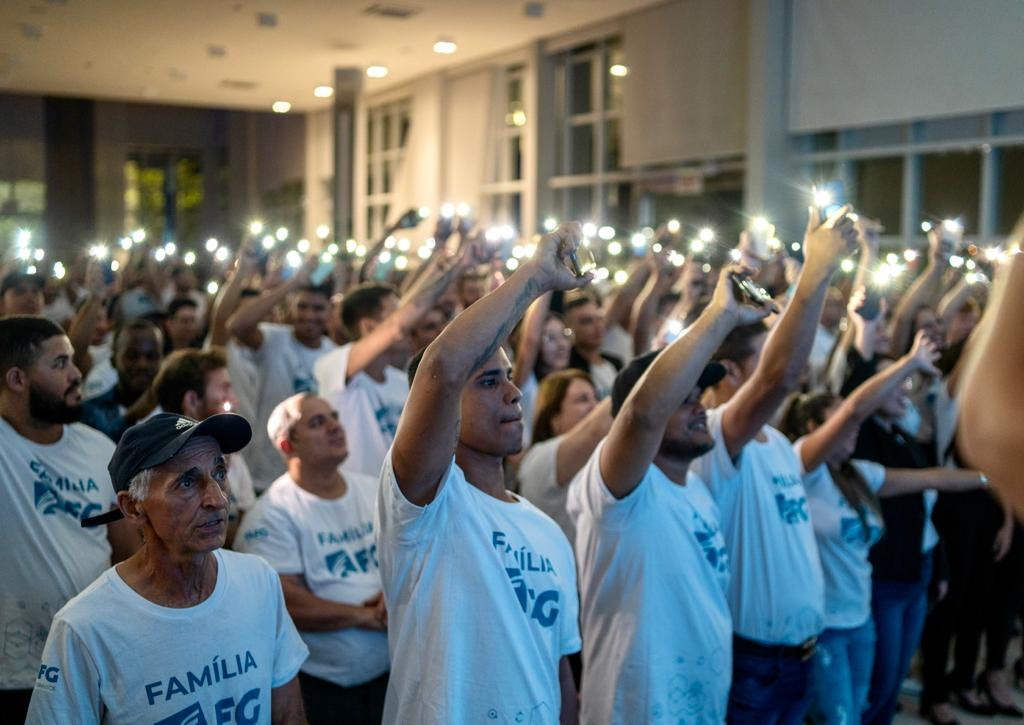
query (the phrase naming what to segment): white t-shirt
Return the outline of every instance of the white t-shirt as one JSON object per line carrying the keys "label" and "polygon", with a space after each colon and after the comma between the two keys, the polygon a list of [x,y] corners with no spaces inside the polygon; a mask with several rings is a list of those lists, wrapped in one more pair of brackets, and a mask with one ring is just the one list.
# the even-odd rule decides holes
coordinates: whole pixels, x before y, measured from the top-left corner
{"label": "white t-shirt", "polygon": [[516,474],[519,482],[519,493],[555,521],[563,531],[570,542],[575,541],[575,523],[566,510],[568,486],[558,486],[556,475],[556,459],[558,448],[565,436],[557,436],[534,445],[529,448],[523,458]]}
{"label": "white t-shirt", "polygon": [[65,425],[60,441],[49,445],[33,443],[20,435],[0,417],[0,551],[4,552],[0,565],[0,689],[26,689],[32,687],[52,619],[55,613],[112,564],[106,527],[81,528],[80,520],[112,509],[117,499],[106,467],[115,446],[106,436],[83,424]]}
{"label": "white t-shirt", "polygon": [[378,477],[385,457],[393,441],[409,390],[406,374],[389,365],[384,368],[384,382],[378,382],[361,370],[346,382],[346,372],[353,343],[349,343],[321,357],[313,367],[320,394],[337,410],[348,441],[349,455],[343,467],[345,471]]}
{"label": "white t-shirt", "polygon": [[137,594],[112,567],[56,615],[39,670],[26,723],[212,723],[269,723],[272,689],[292,681],[308,652],[286,611],[278,577],[260,558],[217,549],[217,580],[212,594],[200,604],[185,608],[162,607]]}
{"label": "white t-shirt", "polygon": [[[871,615],[872,568],[868,557],[870,548],[879,540],[884,525],[879,515],[869,506],[865,509],[866,532],[857,511],[850,506],[835,484],[827,465],[822,464],[812,471],[804,473],[803,480],[816,539],[818,544],[825,585],[825,627],[832,629],[854,628],[864,624]],[[851,463],[865,480],[871,491],[877,493],[885,483],[885,467],[866,460],[852,459]],[[801,439],[794,446],[795,453],[800,457]]]}
{"label": "white t-shirt", "polygon": [[522,386],[520,403],[522,412],[523,432],[523,443],[524,449],[530,446],[532,442],[534,419],[536,412],[536,405],[539,388],[539,384],[535,374],[531,372]]}
{"label": "white t-shirt", "polygon": [[559,658],[580,649],[575,566],[571,546],[555,523],[522,497],[513,503],[497,500],[469,484],[454,460],[431,503],[421,508],[409,502],[397,486],[389,454],[382,469],[378,503],[378,540],[383,588],[389,609],[389,646],[392,664],[383,720],[389,723],[521,722],[557,724],[560,714]]}
{"label": "white t-shirt", "polygon": [[689,472],[685,486],[675,484],[653,463],[636,489],[623,499],[616,499],[607,489],[598,466],[603,441],[570,485],[568,508],[576,520],[585,669],[581,695],[581,723],[688,722],[724,723],[732,672],[732,625],[726,594],[729,578],[729,559],[719,526],[717,508],[701,479]]}
{"label": "white t-shirt", "polygon": [[252,358],[259,371],[253,439],[247,448],[249,465],[256,490],[261,492],[286,471],[282,456],[267,436],[266,425],[272,410],[284,399],[301,392],[318,392],[313,370],[317,360],[337,347],[328,337],[322,337],[320,347],[311,349],[300,343],[295,337],[291,326],[273,323],[260,323],[259,328],[263,335],[263,343]]}
{"label": "white t-shirt", "polygon": [[629,332],[616,322],[607,326],[601,349],[603,353],[612,355],[627,363],[634,357],[633,344],[633,339]]}
{"label": "white t-shirt", "polygon": [[[117,371],[113,367],[111,355],[107,353],[106,357],[98,359],[94,356],[93,363],[82,384],[82,400],[89,400],[101,396],[115,387],[119,379]],[[90,353],[95,349],[90,346]]]}
{"label": "white t-shirt", "polygon": [[753,439],[744,447],[735,463],[730,459],[722,433],[722,419],[726,404],[708,412],[708,429],[714,440],[714,449],[694,461],[691,468],[709,487],[721,514],[722,527],[733,567],[728,596],[735,632],[743,637],[767,644],[797,645],[820,633],[824,626],[824,581],[801,475],[801,466],[789,440],[768,425],[761,429],[764,441]]}
{"label": "white t-shirt", "polygon": [[[321,599],[353,605],[359,605],[381,592],[379,567],[374,526],[377,480],[357,474],[345,474],[348,490],[341,498],[324,500],[300,487],[286,474],[274,482],[244,519],[236,538],[238,550],[262,556],[279,574],[301,574],[311,592]],[[311,652],[301,670],[309,674],[345,687],[366,683],[389,669],[386,633],[357,628],[346,628],[327,632],[299,632]]]}
{"label": "white t-shirt", "polygon": [[612,363],[602,357],[598,362],[590,364],[589,374],[595,386],[598,399],[602,400],[610,394],[618,371]]}

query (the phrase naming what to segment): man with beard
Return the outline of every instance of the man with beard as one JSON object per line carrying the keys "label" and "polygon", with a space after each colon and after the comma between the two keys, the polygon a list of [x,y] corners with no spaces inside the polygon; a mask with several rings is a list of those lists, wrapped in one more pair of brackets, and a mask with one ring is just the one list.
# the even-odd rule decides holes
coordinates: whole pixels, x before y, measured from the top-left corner
{"label": "man with beard", "polygon": [[82,422],[100,431],[116,443],[127,428],[152,410],[154,402],[144,397],[160,367],[163,357],[162,333],[154,324],[146,320],[138,319],[128,323],[116,332],[113,342],[113,364],[118,376],[118,383],[108,392],[87,401],[83,404]]}
{"label": "man with beard", "polygon": [[[673,721],[720,722],[725,720],[731,674],[732,627],[726,592],[730,567],[716,507],[704,482],[689,470],[691,461],[714,447],[700,395],[725,375],[725,367],[708,360],[734,327],[763,319],[770,309],[740,304],[735,298],[729,274],[740,268],[722,269],[712,302],[689,329],[666,349],[636,358],[617,375],[610,395],[614,419],[611,430],[570,485],[566,509],[577,525],[576,548],[579,564],[585,676],[581,696],[582,722],[642,722],[664,717]],[[675,696],[677,681],[686,683],[680,698]]]}
{"label": "man with beard", "polygon": [[0,320],[0,417],[0,496],[5,504],[0,509],[0,549],[6,553],[0,564],[0,711],[13,722],[23,721],[52,617],[67,601],[80,592],[111,564],[126,558],[139,545],[133,530],[124,521],[105,530],[81,528],[80,520],[117,505],[106,463],[115,448],[105,436],[77,421],[81,414],[81,374],[72,362],[72,346],[59,325],[40,317],[14,316]]}

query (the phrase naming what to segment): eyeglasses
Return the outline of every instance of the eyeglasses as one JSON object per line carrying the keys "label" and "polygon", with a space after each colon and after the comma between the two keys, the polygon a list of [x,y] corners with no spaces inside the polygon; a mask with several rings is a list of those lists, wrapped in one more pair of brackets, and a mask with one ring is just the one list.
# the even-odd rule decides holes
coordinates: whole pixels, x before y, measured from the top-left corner
{"label": "eyeglasses", "polygon": [[542,338],[545,343],[556,343],[562,340],[567,341],[571,343],[573,340],[573,333],[571,329],[567,328],[563,328],[560,333],[545,333]]}

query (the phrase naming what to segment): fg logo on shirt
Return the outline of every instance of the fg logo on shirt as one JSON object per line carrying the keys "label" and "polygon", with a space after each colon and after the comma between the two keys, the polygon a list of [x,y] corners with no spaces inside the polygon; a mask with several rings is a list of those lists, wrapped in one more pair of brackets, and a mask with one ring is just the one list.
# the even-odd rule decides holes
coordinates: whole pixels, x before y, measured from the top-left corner
{"label": "fg logo on shirt", "polygon": [[60,671],[58,667],[48,665],[44,663],[40,667],[37,677],[38,685],[39,686],[49,690],[53,690],[55,685],[58,684]]}
{"label": "fg logo on shirt", "polygon": [[526,577],[528,573],[538,573],[555,575],[554,567],[546,556],[528,550],[524,547],[516,548],[509,544],[505,532],[495,531],[492,534],[492,543],[496,550],[506,555],[505,571],[511,582],[517,599],[522,611],[544,628],[551,628],[557,620],[559,612],[560,591],[556,589],[539,591],[530,587]]}
{"label": "fg logo on shirt", "polygon": [[256,725],[260,720],[259,688],[255,688],[245,693],[237,702],[233,697],[222,698],[214,704],[213,712],[214,720],[207,720],[201,704],[196,702],[186,708],[156,722],[154,725],[222,725],[233,723],[240,725]]}

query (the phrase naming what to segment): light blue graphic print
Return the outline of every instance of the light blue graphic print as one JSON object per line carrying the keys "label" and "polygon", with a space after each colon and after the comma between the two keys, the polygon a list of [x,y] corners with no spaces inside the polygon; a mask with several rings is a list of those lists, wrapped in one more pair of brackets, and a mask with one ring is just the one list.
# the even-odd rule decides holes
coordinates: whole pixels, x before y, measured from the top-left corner
{"label": "light blue graphic print", "polygon": [[556,572],[549,558],[524,546],[516,547],[510,543],[505,532],[495,531],[492,534],[492,544],[504,560],[505,571],[509,577],[520,608],[531,619],[535,620],[541,627],[550,628],[556,623],[559,614],[561,593],[558,588],[546,589],[537,589],[537,579],[541,577],[555,577]]}

